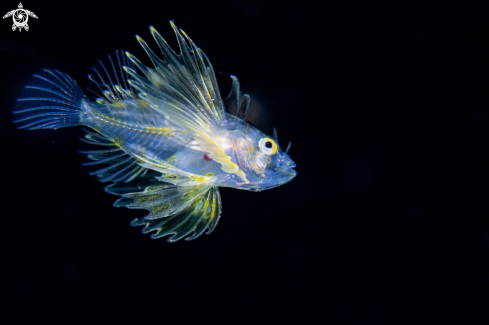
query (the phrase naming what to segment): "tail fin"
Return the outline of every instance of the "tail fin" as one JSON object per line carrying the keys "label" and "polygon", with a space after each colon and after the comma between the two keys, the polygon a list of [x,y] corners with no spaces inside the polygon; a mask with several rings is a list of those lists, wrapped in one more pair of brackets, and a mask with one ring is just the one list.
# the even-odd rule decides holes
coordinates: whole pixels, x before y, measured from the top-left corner
{"label": "tail fin", "polygon": [[21,97],[17,99],[17,103],[14,113],[17,118],[14,122],[18,124],[18,128],[23,129],[55,129],[59,128],[79,125],[81,120],[81,114],[82,100],[84,95],[80,87],[66,74],[56,70],[42,70],[39,74],[34,74],[29,84],[24,89]]}

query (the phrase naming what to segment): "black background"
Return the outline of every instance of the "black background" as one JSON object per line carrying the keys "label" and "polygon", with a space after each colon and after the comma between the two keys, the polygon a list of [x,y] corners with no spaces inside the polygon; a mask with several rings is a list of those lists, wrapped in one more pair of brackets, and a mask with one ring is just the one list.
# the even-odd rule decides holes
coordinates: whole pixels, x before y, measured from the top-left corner
{"label": "black background", "polygon": [[[40,19],[29,18],[30,31],[12,32],[10,19],[0,20],[0,138],[2,273],[1,281],[2,315],[11,324],[175,323],[358,324],[487,324],[489,320],[489,197],[488,112],[489,60],[487,10],[461,1],[415,4],[411,1],[385,3],[368,1],[280,1],[266,2],[232,1],[87,1],[71,2],[23,1],[24,8],[35,12]],[[149,63],[133,35],[139,34],[156,50],[147,26],[153,25],[174,48],[177,44],[168,20],[173,19],[208,55],[216,70],[238,76],[244,91],[253,96],[252,121],[269,135],[276,126],[282,147],[292,140],[291,157],[296,161],[298,176],[290,183],[261,194],[222,188],[223,214],[214,234],[189,242],[168,243],[164,240],[152,240],[128,223],[146,212],[141,210],[117,209],[111,206],[115,199],[80,165],[79,144],[80,128],[33,131],[16,130],[11,120],[15,101],[32,74],[44,67],[66,71],[85,88],[90,65],[121,47]],[[17,1],[1,1],[1,15],[17,7]],[[229,78],[218,76],[223,95],[230,90]]]}

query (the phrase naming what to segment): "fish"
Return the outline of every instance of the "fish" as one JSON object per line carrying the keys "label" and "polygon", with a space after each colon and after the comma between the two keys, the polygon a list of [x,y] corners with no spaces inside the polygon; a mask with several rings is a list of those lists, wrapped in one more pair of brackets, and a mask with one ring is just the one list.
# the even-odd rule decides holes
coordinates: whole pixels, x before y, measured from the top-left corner
{"label": "fish", "polygon": [[220,93],[213,68],[208,58],[186,33],[170,21],[178,42],[179,54],[172,49],[154,27],[150,26],[150,31],[163,56],[157,56],[143,39],[136,34],[137,40],[148,56],[153,66],[146,66],[130,53],[118,49],[105,63],[101,60],[93,67],[88,90],[92,97],[88,97],[71,77],[61,71],[44,69],[33,75],[17,100],[14,115],[18,128],[32,130],[83,126],[84,135],[80,139],[91,150],[81,150],[81,154],[86,155],[88,162],[83,163],[98,180],[107,184],[105,191],[118,197],[113,206],[148,210],[149,214],[131,221],[132,226],[142,226],[142,233],[151,233],[153,239],[167,237],[167,241],[191,240],[214,231],[221,214],[220,186],[258,192],[285,184],[296,176],[295,164],[288,154],[290,143],[285,151],[279,146],[276,129],[270,137],[246,120],[246,115],[251,96],[242,93],[238,79],[230,74],[232,85],[229,95],[224,100]]}

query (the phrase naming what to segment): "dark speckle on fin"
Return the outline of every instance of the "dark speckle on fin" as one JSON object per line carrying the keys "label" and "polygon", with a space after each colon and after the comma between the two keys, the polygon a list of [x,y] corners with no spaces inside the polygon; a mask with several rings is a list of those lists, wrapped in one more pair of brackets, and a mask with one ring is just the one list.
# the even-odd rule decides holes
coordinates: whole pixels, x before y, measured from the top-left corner
{"label": "dark speckle on fin", "polygon": [[144,191],[140,192],[123,194],[123,201],[120,201],[119,207],[123,205],[129,208],[138,209],[145,209],[151,212],[145,217],[133,220],[131,226],[143,226],[142,232],[146,233],[155,232],[150,236],[153,239],[170,236],[167,241],[174,242],[184,238],[188,241],[196,238],[205,232],[207,234],[212,233],[219,219],[221,212],[221,202],[218,187],[205,185],[193,187],[177,187],[167,184],[159,184],[147,187]]}
{"label": "dark speckle on fin", "polygon": [[231,91],[227,98],[224,101],[226,112],[230,114],[234,115],[244,120],[249,106],[250,100],[250,96],[246,94],[242,94],[240,89],[240,85],[236,76],[230,75],[232,79],[232,86]]}

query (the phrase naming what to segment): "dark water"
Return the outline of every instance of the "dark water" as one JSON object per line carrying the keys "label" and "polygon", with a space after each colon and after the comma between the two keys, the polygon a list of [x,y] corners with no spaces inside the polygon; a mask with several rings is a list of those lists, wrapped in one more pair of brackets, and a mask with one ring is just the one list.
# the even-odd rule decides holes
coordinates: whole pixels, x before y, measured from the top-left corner
{"label": "dark water", "polygon": [[[388,5],[370,1],[304,2],[265,2],[237,1],[134,1],[129,4],[112,1],[52,2],[27,1],[22,4],[40,18],[29,18],[30,31],[11,32],[11,18],[0,21],[1,88],[0,135],[2,274],[2,318],[10,319],[9,324],[159,324],[163,323],[288,324],[443,324],[449,321],[461,324],[487,324],[489,295],[489,120],[489,57],[487,12],[481,7],[453,1],[440,5],[405,2]],[[164,240],[153,240],[128,224],[132,219],[145,215],[144,211],[112,208],[113,197],[80,165],[79,144],[80,128],[38,131],[17,131],[11,121],[14,102],[31,75],[43,67],[66,71],[85,88],[90,66],[117,48],[125,48],[148,63],[133,34],[139,34],[156,50],[147,26],[154,25],[172,46],[177,46],[168,20],[174,19],[208,55],[216,70],[239,76],[243,89],[253,97],[252,121],[268,134],[276,126],[282,147],[292,140],[291,156],[297,163],[298,177],[287,185],[260,193],[222,189],[223,213],[215,232],[191,242],[168,243]],[[17,7],[17,1],[1,1],[1,15]],[[229,79],[219,75],[222,94],[230,91]]]}

